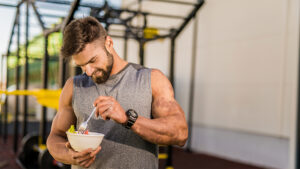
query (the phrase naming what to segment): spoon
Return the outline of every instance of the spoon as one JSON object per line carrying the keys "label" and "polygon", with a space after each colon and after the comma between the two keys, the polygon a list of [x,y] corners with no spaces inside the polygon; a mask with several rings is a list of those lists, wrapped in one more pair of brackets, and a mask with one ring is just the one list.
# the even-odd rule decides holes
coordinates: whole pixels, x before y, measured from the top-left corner
{"label": "spoon", "polygon": [[90,119],[95,112],[97,107],[94,107],[93,111],[92,111],[87,120],[81,123],[78,130],[78,133],[84,134],[85,130],[86,131],[88,123]]}

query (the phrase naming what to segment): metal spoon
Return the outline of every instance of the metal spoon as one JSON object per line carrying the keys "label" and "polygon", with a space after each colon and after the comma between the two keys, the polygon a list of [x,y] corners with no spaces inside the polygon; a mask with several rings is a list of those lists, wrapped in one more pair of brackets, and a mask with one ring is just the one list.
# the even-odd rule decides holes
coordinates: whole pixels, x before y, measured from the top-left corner
{"label": "metal spoon", "polygon": [[97,107],[94,107],[94,108],[87,120],[81,123],[78,130],[78,133],[84,134],[85,130],[86,132],[87,126],[89,121],[92,116],[92,114],[93,116],[95,112]]}

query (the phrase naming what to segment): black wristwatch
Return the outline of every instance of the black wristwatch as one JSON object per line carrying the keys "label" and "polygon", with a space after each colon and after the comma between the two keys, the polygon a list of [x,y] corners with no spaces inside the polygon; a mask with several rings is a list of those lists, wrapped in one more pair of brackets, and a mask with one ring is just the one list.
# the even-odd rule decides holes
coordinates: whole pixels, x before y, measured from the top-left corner
{"label": "black wristwatch", "polygon": [[126,111],[126,116],[127,114],[128,120],[126,124],[125,123],[125,128],[130,129],[137,119],[138,117],[138,115],[136,111],[132,109],[130,109]]}

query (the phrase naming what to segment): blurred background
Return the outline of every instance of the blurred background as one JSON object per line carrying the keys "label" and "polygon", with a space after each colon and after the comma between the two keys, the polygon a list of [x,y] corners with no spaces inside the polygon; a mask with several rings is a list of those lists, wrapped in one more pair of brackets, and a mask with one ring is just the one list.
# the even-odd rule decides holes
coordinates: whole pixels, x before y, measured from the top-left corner
{"label": "blurred background", "polygon": [[253,169],[266,168],[289,169],[300,168],[298,164],[298,125],[297,121],[298,107],[299,9],[299,0],[294,0],[106,0],[0,0],[0,7],[0,88],[2,92],[0,113],[0,168],[66,168],[70,167],[52,159],[45,146],[45,142],[50,129],[52,120],[56,113],[57,97],[67,78],[82,72],[71,63],[64,62],[58,57],[62,41],[62,30],[73,19],[92,15],[101,22],[113,39],[115,49],[121,57],[130,62],[141,64],[147,67],[160,69],[172,82],[177,100],[184,110],[189,127],[189,140],[183,148],[172,146],[160,146],[160,169]]}

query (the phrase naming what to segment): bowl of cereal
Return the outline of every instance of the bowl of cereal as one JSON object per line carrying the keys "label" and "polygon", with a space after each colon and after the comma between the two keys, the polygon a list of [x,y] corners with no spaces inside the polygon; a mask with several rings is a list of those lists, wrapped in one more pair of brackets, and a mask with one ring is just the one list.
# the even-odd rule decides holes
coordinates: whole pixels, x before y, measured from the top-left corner
{"label": "bowl of cereal", "polygon": [[71,125],[70,129],[66,132],[68,140],[69,141],[71,146],[75,151],[79,152],[85,150],[89,148],[96,149],[101,143],[104,137],[104,134],[95,132],[89,132],[87,131],[83,134],[76,132],[73,125]]}

